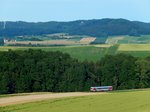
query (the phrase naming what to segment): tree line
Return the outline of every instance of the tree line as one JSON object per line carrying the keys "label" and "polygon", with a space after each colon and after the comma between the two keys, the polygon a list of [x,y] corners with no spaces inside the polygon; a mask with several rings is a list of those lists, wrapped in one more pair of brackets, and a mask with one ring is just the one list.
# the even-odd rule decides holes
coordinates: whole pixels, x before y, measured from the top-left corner
{"label": "tree line", "polygon": [[108,55],[99,61],[95,62],[89,62],[87,61],[81,62],[76,59],[71,58],[70,55],[64,53],[58,52],[47,52],[40,50],[34,50],[31,49],[23,51],[14,51],[10,50],[7,52],[0,52],[0,94],[12,93],[31,92],[60,92],[83,91],[89,91],[90,86],[97,86],[112,85],[115,90],[125,89],[144,88],[150,88],[150,57],[144,58],[136,58],[128,55],[122,54],[118,54],[114,56]]}
{"label": "tree line", "polygon": [[4,29],[4,22],[0,22],[0,36],[3,37],[10,37],[28,35],[40,35],[47,34],[62,33],[67,33],[71,35],[85,35],[97,37],[103,37],[121,35],[128,35],[135,36],[146,35],[150,34],[150,24],[148,23],[133,21],[131,21],[123,19],[100,19],[96,20],[82,20],[67,22],[57,22],[53,21],[49,22],[40,22],[36,23],[32,22],[25,22],[21,21],[13,22],[9,21],[11,22],[7,21]]}

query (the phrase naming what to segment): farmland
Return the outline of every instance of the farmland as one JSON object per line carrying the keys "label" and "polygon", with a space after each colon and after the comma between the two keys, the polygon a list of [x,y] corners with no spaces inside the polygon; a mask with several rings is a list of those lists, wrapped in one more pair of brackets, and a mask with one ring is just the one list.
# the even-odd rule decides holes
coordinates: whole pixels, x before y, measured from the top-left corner
{"label": "farmland", "polygon": [[[106,55],[113,55],[118,53],[122,53],[129,54],[136,57],[145,57],[150,56],[150,41],[149,39],[150,35],[144,35],[139,37],[127,36],[119,36],[98,38],[86,36],[70,35],[63,33],[59,33],[57,34],[53,34],[38,36],[33,36],[15,37],[17,41],[7,41],[5,42],[5,46],[1,47],[0,46],[0,51],[8,51],[8,49],[17,50],[36,49],[40,49],[46,51],[61,51],[61,52],[70,54],[71,57],[78,59],[81,61],[85,61],[86,60],[91,61],[95,61],[99,60]],[[14,46],[9,46],[9,45],[13,45]]]}
{"label": "farmland", "polygon": [[129,36],[123,35],[125,36],[120,36],[108,37],[105,43],[110,44],[150,44],[150,35],[144,35],[135,37],[137,36]]}
{"label": "farmland", "polygon": [[150,44],[121,44],[118,49],[118,51],[150,51]]}
{"label": "farmland", "polygon": [[148,44],[122,44],[118,45],[100,44],[96,44],[98,45],[94,45],[78,46],[67,46],[49,47],[27,47],[11,46],[13,47],[6,46],[0,47],[0,51],[8,51],[8,49],[17,50],[35,49],[40,49],[46,51],[60,51],[64,53],[67,53],[71,55],[71,57],[79,59],[81,61],[87,60],[90,61],[95,61],[99,60],[106,55],[113,55],[119,53],[123,53],[132,55],[136,57],[143,57],[150,56],[150,45]]}
{"label": "farmland", "polygon": [[118,53],[122,53],[131,55],[135,57],[145,57],[150,56],[150,44],[120,44],[118,48],[118,52],[117,50]]}
{"label": "farmland", "polygon": [[71,57],[79,59],[81,61],[87,60],[91,61],[95,61],[100,59],[101,58],[105,55],[107,51],[110,46],[111,45],[91,45],[87,46],[72,46],[56,47],[0,47],[0,51],[8,51],[8,49],[17,50],[35,49],[40,49],[46,51],[59,51],[70,54],[71,56]]}
{"label": "farmland", "polygon": [[93,37],[89,38],[83,38],[79,41],[82,42],[84,42],[87,43],[85,42],[90,43],[94,41],[95,41],[96,38],[91,38]]}
{"label": "farmland", "polygon": [[59,33],[57,34],[42,35],[40,36],[22,36],[14,37],[10,39],[9,38],[4,39],[4,44],[7,45],[14,45],[18,46],[23,45],[35,45],[37,46],[42,45],[46,46],[51,45],[85,45],[85,44],[87,45],[94,41],[95,41],[96,38],[94,37],[82,36],[74,35],[70,35],[63,33]]}
{"label": "farmland", "polygon": [[49,100],[42,101],[30,103],[22,104],[13,106],[3,107],[0,108],[1,112],[43,112],[111,112],[149,112],[150,110],[150,96],[149,98],[150,91],[146,90],[142,91],[136,91],[118,92],[114,92],[106,94],[100,95],[88,96],[76,97],[68,98],[64,98]]}

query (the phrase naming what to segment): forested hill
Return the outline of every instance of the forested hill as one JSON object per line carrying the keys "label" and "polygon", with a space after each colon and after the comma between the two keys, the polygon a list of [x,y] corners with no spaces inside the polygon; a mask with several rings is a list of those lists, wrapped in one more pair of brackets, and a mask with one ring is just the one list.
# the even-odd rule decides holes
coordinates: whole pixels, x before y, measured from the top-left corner
{"label": "forested hill", "polygon": [[150,34],[150,23],[146,23],[134,21],[131,21],[123,19],[101,19],[99,20],[82,20],[67,22],[40,22],[36,23],[30,22],[24,22],[20,21],[16,22],[0,22],[0,36],[11,36],[30,35],[39,35],[43,34],[62,33],[68,33],[74,35],[86,35],[100,37],[104,36],[123,35],[137,35]]}
{"label": "forested hill", "polygon": [[85,61],[81,62],[76,59],[71,58],[70,55],[59,52],[47,52],[40,50],[32,50],[30,49],[25,51],[14,51],[10,50],[7,52],[0,52],[0,94],[12,93],[29,92],[62,92],[85,91],[89,91],[90,86],[97,86],[110,85],[114,87],[112,88],[116,90],[125,89],[150,88],[150,57],[144,58],[137,58],[127,55],[123,54],[119,54],[112,56],[106,56],[101,60],[94,63]]}

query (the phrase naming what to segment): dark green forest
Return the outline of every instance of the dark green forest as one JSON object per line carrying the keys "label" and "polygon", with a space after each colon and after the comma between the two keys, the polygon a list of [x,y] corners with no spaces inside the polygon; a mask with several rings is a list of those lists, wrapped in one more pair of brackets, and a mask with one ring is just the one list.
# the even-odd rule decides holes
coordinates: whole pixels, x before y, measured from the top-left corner
{"label": "dark green forest", "polygon": [[36,22],[38,23],[30,22],[25,22],[21,21],[15,22],[7,21],[4,29],[4,22],[0,22],[0,36],[3,37],[9,37],[25,35],[41,35],[45,34],[62,33],[67,33],[71,35],[85,35],[97,37],[103,37],[121,35],[126,35],[137,36],[150,34],[150,23],[147,23],[135,21],[131,21],[123,19],[102,19],[96,20],[82,20],[66,22],[57,22],[53,21],[49,22]]}
{"label": "dark green forest", "polygon": [[81,62],[76,59],[71,58],[68,54],[66,54],[59,52],[47,52],[40,50],[34,50],[30,49],[25,51],[14,51],[10,50],[7,52],[0,52],[0,94],[12,93],[29,92],[60,92],[83,91],[89,91],[90,86],[97,86],[112,85],[115,90],[127,89],[140,88],[150,88],[150,57],[144,58],[136,58],[128,55],[122,54],[118,54],[114,56],[108,55],[96,63],[87,61]]}

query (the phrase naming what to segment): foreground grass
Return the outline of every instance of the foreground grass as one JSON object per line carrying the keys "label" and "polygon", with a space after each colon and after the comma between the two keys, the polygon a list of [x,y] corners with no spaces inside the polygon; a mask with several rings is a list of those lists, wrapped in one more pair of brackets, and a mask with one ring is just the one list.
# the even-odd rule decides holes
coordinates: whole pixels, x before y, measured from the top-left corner
{"label": "foreground grass", "polygon": [[30,93],[22,93],[10,94],[0,94],[0,98],[9,97],[17,96],[21,96],[34,95],[45,94],[50,93],[52,92],[34,92]]}
{"label": "foreground grass", "polygon": [[25,104],[13,106],[6,107],[0,108],[0,112],[150,112],[150,99],[149,94],[150,96],[150,91],[135,91],[131,92],[119,92],[107,94],[98,95],[94,96],[79,97],[67,98],[59,99],[43,101],[39,102]]}

